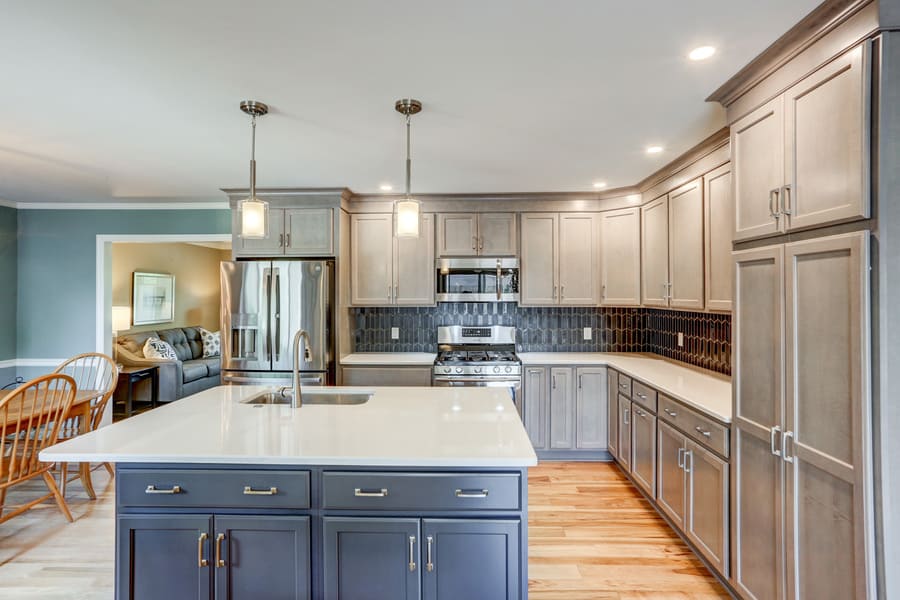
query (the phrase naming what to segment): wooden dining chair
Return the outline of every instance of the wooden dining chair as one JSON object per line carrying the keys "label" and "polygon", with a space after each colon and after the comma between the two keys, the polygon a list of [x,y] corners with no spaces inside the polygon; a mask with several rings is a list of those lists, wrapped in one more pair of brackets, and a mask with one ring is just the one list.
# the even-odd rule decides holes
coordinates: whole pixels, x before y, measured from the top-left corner
{"label": "wooden dining chair", "polygon": [[[72,377],[62,374],[49,374],[27,382],[10,394],[0,399],[0,524],[53,497],[69,523],[73,519],[65,500],[50,472],[54,463],[42,463],[38,456],[41,450],[56,443],[62,424],[71,408],[76,393],[76,383]],[[43,478],[49,490],[48,494],[24,504],[5,514],[4,509],[7,490],[13,486],[39,476]]]}
{"label": "wooden dining chair", "polygon": [[[60,441],[97,429],[100,425],[104,411],[115,390],[118,379],[118,372],[114,360],[103,353],[84,353],[72,357],[58,366],[53,372],[66,374],[74,378],[79,394],[93,389],[98,394],[91,401],[90,421],[83,428],[79,417],[70,418],[63,423],[59,437]],[[91,471],[90,464],[84,463],[79,466],[79,477],[88,496],[92,499],[96,498],[91,479]],[[59,486],[64,497],[68,480],[68,463],[59,463]],[[114,476],[114,470],[109,463],[103,463],[110,475]]]}

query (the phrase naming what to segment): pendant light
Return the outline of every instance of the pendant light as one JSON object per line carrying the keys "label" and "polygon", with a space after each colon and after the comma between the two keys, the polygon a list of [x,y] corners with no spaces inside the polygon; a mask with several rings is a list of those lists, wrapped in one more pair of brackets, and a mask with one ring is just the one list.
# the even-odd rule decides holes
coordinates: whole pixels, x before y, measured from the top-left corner
{"label": "pendant light", "polygon": [[411,116],[418,113],[423,109],[420,101],[413,99],[400,99],[395,104],[395,110],[406,116],[406,178],[405,197],[401,200],[396,201],[394,206],[395,222],[395,237],[418,238],[419,234],[420,208],[419,202],[411,197],[410,191],[411,183],[410,132]]}
{"label": "pendant light", "polygon": [[249,196],[239,202],[239,208],[241,228],[241,234],[242,238],[258,239],[268,237],[268,203],[256,197],[255,129],[257,116],[267,115],[268,106],[261,102],[249,100],[240,102],[240,109],[251,116],[252,135],[250,169],[250,189]]}

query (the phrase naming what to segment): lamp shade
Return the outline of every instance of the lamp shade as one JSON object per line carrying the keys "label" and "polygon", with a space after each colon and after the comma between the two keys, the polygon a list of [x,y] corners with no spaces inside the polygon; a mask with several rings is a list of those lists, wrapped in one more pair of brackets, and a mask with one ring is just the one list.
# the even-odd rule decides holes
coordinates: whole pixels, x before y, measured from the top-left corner
{"label": "lamp shade", "polygon": [[131,307],[127,306],[113,306],[112,309],[111,319],[112,331],[123,331],[128,330],[131,326]]}
{"label": "lamp shade", "polygon": [[397,201],[395,205],[395,233],[396,237],[402,237],[417,238],[419,235],[419,202],[410,198]]}
{"label": "lamp shade", "polygon": [[240,205],[241,221],[241,236],[244,238],[263,238],[267,237],[267,220],[268,203],[252,197],[241,201]]}

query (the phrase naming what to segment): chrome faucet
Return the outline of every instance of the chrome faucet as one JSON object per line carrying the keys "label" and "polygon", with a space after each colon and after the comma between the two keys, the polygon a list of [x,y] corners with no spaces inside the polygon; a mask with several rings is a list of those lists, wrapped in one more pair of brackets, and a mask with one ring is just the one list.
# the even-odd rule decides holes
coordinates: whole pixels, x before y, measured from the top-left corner
{"label": "chrome faucet", "polygon": [[[304,359],[307,361],[311,360],[310,340],[307,331],[301,329],[296,332],[294,336],[292,345],[293,359],[293,365],[291,385],[291,408],[298,408],[302,406],[302,402],[300,378],[300,359],[299,346],[301,338],[305,339]],[[282,389],[283,394],[286,389]]]}

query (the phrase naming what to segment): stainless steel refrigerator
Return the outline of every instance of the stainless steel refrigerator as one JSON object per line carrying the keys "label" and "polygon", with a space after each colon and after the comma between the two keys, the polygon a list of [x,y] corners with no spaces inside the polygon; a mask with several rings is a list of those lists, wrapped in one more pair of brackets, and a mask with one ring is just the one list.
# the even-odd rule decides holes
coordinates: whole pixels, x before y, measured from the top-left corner
{"label": "stainless steel refrigerator", "polygon": [[309,333],[310,359],[305,359],[302,339],[300,350],[301,385],[335,385],[334,334],[334,260],[250,260],[221,263],[221,315],[222,373],[223,383],[246,384],[290,385],[292,365],[292,341],[296,331],[303,329]]}

